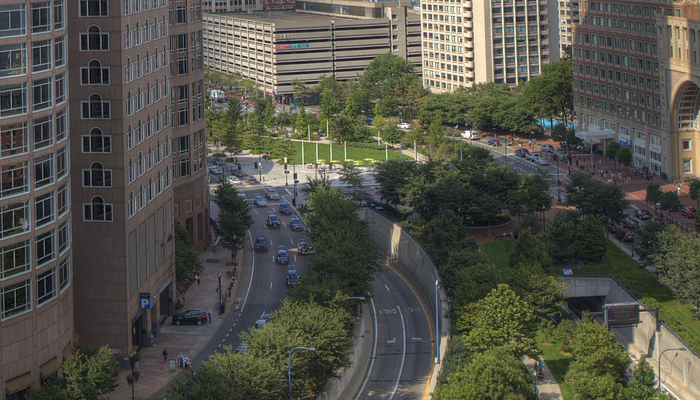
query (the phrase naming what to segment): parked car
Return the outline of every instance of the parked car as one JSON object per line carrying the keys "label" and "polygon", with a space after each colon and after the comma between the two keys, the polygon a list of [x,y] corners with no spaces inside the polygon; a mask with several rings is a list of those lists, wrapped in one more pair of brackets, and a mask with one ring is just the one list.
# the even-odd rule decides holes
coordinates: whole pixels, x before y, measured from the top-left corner
{"label": "parked car", "polygon": [[235,186],[239,186],[243,184],[243,182],[237,177],[232,175],[227,177],[227,182],[232,185]]}
{"label": "parked car", "polygon": [[515,155],[520,157],[525,158],[528,153],[529,155],[529,151],[528,150],[523,148],[520,148],[515,150]]}
{"label": "parked car", "polygon": [[220,175],[222,172],[223,171],[221,167],[210,167],[209,170],[209,174],[218,175]]}
{"label": "parked car", "polygon": [[300,278],[296,270],[294,265],[290,265],[287,274],[286,279],[286,283],[288,288],[292,288],[296,286],[299,282]]}
{"label": "parked car", "polygon": [[479,134],[477,132],[469,130],[465,130],[462,134],[461,132],[461,137],[467,140],[479,140],[480,138]]}
{"label": "parked car", "polygon": [[245,193],[239,192],[238,191],[237,196],[240,198],[246,201],[247,201],[247,197]]}
{"label": "parked car", "polygon": [[280,222],[278,217],[274,212],[273,214],[272,212],[268,214],[267,221],[267,226],[271,228],[279,228],[280,226]]}
{"label": "parked car", "polygon": [[295,216],[290,219],[290,228],[294,231],[302,231],[304,230],[304,226],[301,219],[300,218]]}
{"label": "parked car", "polygon": [[550,152],[550,153],[555,151],[554,147],[550,144],[545,144],[540,146],[540,151],[545,152]]}
{"label": "parked car", "polygon": [[263,312],[258,320],[257,319],[254,326],[257,331],[261,331],[264,327],[269,321],[269,314],[265,312]]}
{"label": "parked car", "polygon": [[645,210],[639,210],[635,211],[635,216],[640,219],[643,220],[648,220],[652,218],[652,215],[649,211]]}
{"label": "parked car", "polygon": [[191,310],[187,310],[182,313],[176,313],[172,318],[172,323],[178,326],[184,324],[195,324],[200,326],[208,321],[208,316],[207,311],[199,309],[195,309]]}
{"label": "parked car", "polygon": [[617,231],[625,229],[621,224],[616,223],[612,222],[613,223],[608,223],[606,226],[608,232],[615,234]]}
{"label": "parked car", "polygon": [[487,143],[490,146],[494,146],[496,147],[501,146],[500,140],[498,139],[489,139]]}
{"label": "parked car", "polygon": [[410,125],[411,124],[403,122],[405,123],[400,123],[396,126],[400,129],[404,129],[405,130],[410,129]]}
{"label": "parked car", "polygon": [[297,248],[298,254],[302,255],[306,255],[310,252],[310,248],[308,242],[305,240],[299,240],[297,244]]}
{"label": "parked car", "polygon": [[248,347],[244,345],[240,345],[236,347],[235,352],[235,353],[243,355],[248,351]]}
{"label": "parked car", "polygon": [[274,188],[270,187],[266,187],[265,190],[265,197],[266,197],[271,200],[279,200],[280,198],[279,193]]}
{"label": "parked car", "polygon": [[255,196],[253,202],[255,206],[260,207],[266,207],[267,205],[265,198],[261,196]]}
{"label": "parked car", "polygon": [[278,248],[276,258],[276,262],[281,265],[285,265],[289,263],[289,257],[285,245],[279,245]]}
{"label": "parked car", "polygon": [[540,154],[538,153],[531,153],[525,158],[533,162],[534,162],[537,160],[542,158]]}
{"label": "parked car", "polygon": [[567,150],[563,148],[557,148],[554,152],[554,154],[562,159],[567,155]]}
{"label": "parked car", "polygon": [[248,183],[252,185],[256,185],[260,183],[259,182],[256,178],[251,176],[248,180]]}
{"label": "parked car", "polygon": [[630,230],[624,228],[619,230],[615,233],[618,239],[623,242],[630,242],[634,241],[634,232]]}
{"label": "parked car", "polygon": [[279,209],[279,213],[284,214],[290,214],[292,211],[290,204],[286,201],[282,201],[280,204]]}
{"label": "parked car", "polygon": [[539,157],[534,159],[534,163],[539,166],[548,166],[549,164],[546,159]]}
{"label": "parked car", "polygon": [[621,224],[625,228],[630,230],[634,230],[638,228],[639,224],[639,222],[634,218],[630,216],[627,216],[622,219]]}
{"label": "parked car", "polygon": [[264,235],[258,235],[255,240],[254,247],[256,251],[267,251],[267,243],[266,239]]}
{"label": "parked car", "polygon": [[680,209],[680,213],[687,218],[694,218],[695,216],[695,211],[694,207],[690,206],[692,207],[683,207]]}
{"label": "parked car", "polygon": [[372,117],[368,117],[367,119],[366,117],[365,124],[368,125],[372,125],[372,124],[374,120],[374,118]]}

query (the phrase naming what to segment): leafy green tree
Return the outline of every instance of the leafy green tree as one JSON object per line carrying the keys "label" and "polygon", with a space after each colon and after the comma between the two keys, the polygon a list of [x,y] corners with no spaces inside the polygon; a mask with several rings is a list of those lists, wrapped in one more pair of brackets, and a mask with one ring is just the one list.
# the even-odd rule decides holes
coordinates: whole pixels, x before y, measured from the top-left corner
{"label": "leafy green tree", "polygon": [[657,253],[659,244],[659,235],[664,229],[664,224],[658,221],[652,220],[640,225],[635,232],[634,250],[643,265],[648,266],[653,264],[653,256]]}
{"label": "leafy green tree", "polygon": [[662,192],[660,186],[656,183],[650,183],[647,185],[646,192],[646,197],[645,199],[647,203],[651,203],[654,204],[659,202],[661,197]]}
{"label": "leafy green tree", "polygon": [[532,387],[532,380],[524,364],[507,349],[503,348],[493,348],[484,353],[475,355],[473,360],[469,364],[464,364],[448,376],[438,389],[435,396],[435,400],[459,400],[463,399],[484,400],[506,399],[511,400],[526,400],[535,399]]}
{"label": "leafy green tree", "polygon": [[370,131],[362,123],[358,117],[351,116],[344,114],[340,114],[330,119],[330,127],[333,138],[340,142],[363,142],[369,139],[371,135]]}
{"label": "leafy green tree", "polygon": [[594,215],[588,215],[578,225],[576,231],[576,238],[574,242],[574,247],[579,258],[588,261],[598,261],[602,259],[606,252],[607,242],[605,236],[605,232],[601,223]]}
{"label": "leafy green tree", "polygon": [[621,147],[622,146],[618,143],[620,142],[612,141],[613,142],[606,143],[605,151],[605,155],[608,159],[613,160],[615,160],[618,152]]}
{"label": "leafy green tree", "polygon": [[406,59],[387,53],[377,57],[367,66],[359,80],[359,88],[374,105],[375,114],[383,116],[392,116],[403,115],[410,119],[417,111],[418,104],[424,93],[421,78],[415,74],[413,67]]}
{"label": "leafy green tree", "polygon": [[626,390],[626,397],[630,400],[663,400],[668,399],[668,395],[660,394],[655,388],[655,374],[653,369],[646,361],[646,359],[642,359],[638,364],[633,373],[632,378]]}
{"label": "leafy green tree", "polygon": [[681,205],[678,195],[675,191],[665,192],[661,193],[659,200],[660,206],[662,210],[678,211],[680,209]]}
{"label": "leafy green tree", "polygon": [[563,124],[556,124],[553,128],[552,126],[551,135],[552,139],[560,143],[565,143],[567,140],[569,131],[567,127]]}
{"label": "leafy green tree", "polygon": [[333,78],[326,76],[319,77],[319,81],[317,88],[320,94],[320,102],[319,104],[322,118],[329,118],[333,117],[343,109],[342,85]]}
{"label": "leafy green tree", "polygon": [[360,200],[363,188],[362,173],[360,169],[351,164],[346,164],[340,171],[339,181],[344,184],[350,187],[351,193],[352,198],[356,200]]}
{"label": "leafy green tree", "polygon": [[390,144],[399,144],[405,135],[404,131],[400,130],[394,125],[381,129],[381,139]]}
{"label": "leafy green tree", "polygon": [[331,188],[331,181],[329,177],[325,173],[321,173],[318,178],[307,177],[307,181],[301,189],[304,194],[308,197],[312,197],[318,190]]}
{"label": "leafy green tree", "polygon": [[238,196],[238,192],[233,186],[226,182],[219,183],[214,201],[219,208],[219,214],[215,228],[216,233],[220,236],[224,247],[228,248],[231,252],[231,261],[235,260],[237,253],[242,247],[245,240],[247,229],[252,225],[253,221],[250,215],[249,206],[246,200]]}
{"label": "leafy green tree", "polygon": [[616,156],[616,158],[617,162],[624,166],[629,166],[632,162],[632,153],[629,147],[622,147],[617,151]]}
{"label": "leafy green tree", "polygon": [[201,274],[203,267],[198,257],[198,254],[193,245],[192,240],[190,235],[179,223],[175,223],[175,239],[176,261],[176,278],[178,282],[191,278],[196,274]]}
{"label": "leafy green tree", "polygon": [[627,205],[624,192],[618,185],[609,185],[593,179],[590,175],[581,173],[571,175],[569,184],[567,186],[568,199],[570,203],[576,205],[583,215],[593,215],[603,221],[617,221],[624,215],[624,211]]}
{"label": "leafy green tree", "polygon": [[[462,223],[458,216],[452,210],[443,210],[427,223],[427,224],[422,236],[424,245],[438,267],[442,267],[450,257],[452,252],[456,250],[457,246],[464,234]],[[479,250],[473,248],[469,250]]]}
{"label": "leafy green tree", "polygon": [[532,272],[538,273],[542,273],[548,270],[551,266],[551,260],[548,249],[545,242],[536,236],[529,230],[523,230],[519,235],[515,243],[515,247],[510,257],[510,263],[511,267],[516,267],[522,270],[527,269]]}
{"label": "leafy green tree", "polygon": [[696,231],[696,232],[700,232],[700,212],[696,212],[694,218],[694,227]]}
{"label": "leafy green tree", "polygon": [[530,274],[527,278],[527,289],[522,292],[522,297],[532,308],[536,316],[542,321],[552,320],[554,318],[560,316],[562,307],[566,305],[563,297],[564,285],[551,275],[541,274]]}
{"label": "leafy green tree", "polygon": [[506,346],[512,354],[518,357],[524,354],[529,354],[534,346],[535,325],[535,316],[531,306],[517,295],[508,285],[499,284],[490,294],[472,305],[467,307],[457,321],[458,328],[465,333],[465,344],[473,352],[483,352],[495,347]]}
{"label": "leafy green tree", "polygon": [[519,176],[518,189],[508,192],[509,209],[511,214],[520,216],[526,214],[546,211],[550,208],[552,199],[549,193],[549,185],[542,176],[538,175],[525,174]]}
{"label": "leafy green tree", "polygon": [[659,244],[657,253],[652,257],[658,269],[663,273],[661,281],[669,287],[680,301],[689,304],[694,307],[696,314],[700,314],[700,268],[700,239],[690,235],[683,234],[677,226],[673,225],[668,227],[658,235]]}
{"label": "leafy green tree", "polygon": [[396,207],[400,202],[400,192],[408,183],[412,178],[413,174],[416,170],[416,163],[410,161],[398,160],[390,160],[383,162],[377,163],[374,175],[375,179],[379,185],[379,193],[383,200]]}
{"label": "leafy green tree", "polygon": [[698,208],[700,208],[700,180],[696,177],[694,177],[690,179],[689,184],[689,190],[691,199],[696,200],[698,203]]}
{"label": "leafy green tree", "polygon": [[596,375],[583,371],[572,376],[566,379],[573,391],[575,400],[618,400],[624,397],[624,388],[622,384],[618,382],[610,375]]}
{"label": "leafy green tree", "polygon": [[625,379],[625,372],[629,362],[628,356],[621,344],[616,341],[615,335],[590,317],[586,317],[580,321],[571,343],[573,359],[566,375],[567,383],[577,375],[588,374],[599,377],[607,375],[611,376],[616,383],[623,383]]}
{"label": "leafy green tree", "polygon": [[561,212],[556,215],[553,220],[546,237],[549,253],[554,261],[559,262],[563,262],[576,256],[575,249],[572,245],[575,241],[576,235],[576,228],[577,216],[569,212]]}
{"label": "leafy green tree", "polygon": [[542,72],[539,76],[534,77],[525,84],[523,92],[527,101],[539,117],[552,119],[560,115],[566,123],[573,114],[573,69],[571,59],[563,59],[557,62],[548,64],[543,67]]}

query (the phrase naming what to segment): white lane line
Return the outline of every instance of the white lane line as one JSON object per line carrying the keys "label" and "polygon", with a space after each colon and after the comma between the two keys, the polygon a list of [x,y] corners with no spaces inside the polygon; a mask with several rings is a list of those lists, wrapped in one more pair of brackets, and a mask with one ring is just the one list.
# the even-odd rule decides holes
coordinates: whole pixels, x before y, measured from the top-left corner
{"label": "white lane line", "polygon": [[270,283],[270,290],[272,290],[273,284],[272,280]]}
{"label": "white lane line", "polygon": [[368,297],[370,298],[370,302],[372,309],[374,330],[373,341],[373,346],[370,364],[367,373],[360,389],[357,393],[354,400],[358,400],[360,398],[371,375],[376,355],[377,339],[377,319],[375,305],[372,297]]}
{"label": "white lane line", "polygon": [[404,318],[399,305],[396,306],[398,310],[401,318],[403,334],[403,340],[402,357],[399,371],[394,388],[388,400],[392,400],[396,391],[398,387],[404,366],[406,351],[406,328]]}
{"label": "white lane line", "polygon": [[[240,314],[242,314],[247,302],[248,295],[249,295],[252,284],[254,274],[255,266],[255,253],[253,250],[252,255],[252,262],[251,273],[249,282],[246,294],[240,312]],[[252,245],[253,242],[252,235],[249,229],[248,234]]]}
{"label": "white lane line", "polygon": [[257,215],[258,213],[258,212],[254,207],[253,210]]}
{"label": "white lane line", "polygon": [[297,260],[297,256],[295,253],[294,258],[295,263]]}
{"label": "white lane line", "polygon": [[283,226],[287,227],[286,226],[286,224],[283,220],[282,222]]}
{"label": "white lane line", "polygon": [[290,189],[285,188],[285,190],[289,195],[293,194],[288,190]]}
{"label": "white lane line", "polygon": [[274,260],[274,255],[270,256],[272,257],[272,261],[274,264],[275,258]]}
{"label": "white lane line", "polygon": [[273,242],[271,238],[270,241],[269,240],[271,247],[273,244]]}
{"label": "white lane line", "polygon": [[391,291],[389,287],[385,284],[386,285],[384,285],[387,291]]}
{"label": "white lane line", "polygon": [[291,244],[293,245],[294,243],[292,238],[289,238]]}

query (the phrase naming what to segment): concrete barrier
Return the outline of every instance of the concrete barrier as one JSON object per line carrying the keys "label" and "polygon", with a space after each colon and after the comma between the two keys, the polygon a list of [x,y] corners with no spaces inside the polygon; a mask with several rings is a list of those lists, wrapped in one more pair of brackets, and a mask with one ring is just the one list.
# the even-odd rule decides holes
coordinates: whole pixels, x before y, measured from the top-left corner
{"label": "concrete barrier", "polygon": [[[661,384],[673,395],[679,399],[700,399],[700,356],[687,344],[662,322],[657,324],[657,320],[654,314],[650,312],[641,312],[640,317],[640,323],[636,326],[611,328],[619,342],[623,344],[630,355],[636,361],[646,358],[659,377],[659,356],[665,349],[686,348],[683,352],[669,351],[664,354],[660,364],[662,369]],[[612,277],[562,277],[561,280],[566,284],[565,297],[604,297],[604,304],[621,303],[642,303]]]}
{"label": "concrete barrier", "polygon": [[[448,316],[449,308],[446,295],[440,284],[440,279],[435,265],[429,253],[423,248],[419,242],[397,224],[372,209],[364,207],[358,210],[359,217],[368,224],[371,239],[375,245],[381,257],[408,279],[424,307],[431,317],[431,335],[433,342],[433,353],[435,357],[429,383],[428,399],[432,397],[437,383],[437,378],[442,368],[442,361],[446,352],[450,336],[450,322]],[[436,322],[439,334],[435,334]],[[438,291],[436,297],[436,282]]]}

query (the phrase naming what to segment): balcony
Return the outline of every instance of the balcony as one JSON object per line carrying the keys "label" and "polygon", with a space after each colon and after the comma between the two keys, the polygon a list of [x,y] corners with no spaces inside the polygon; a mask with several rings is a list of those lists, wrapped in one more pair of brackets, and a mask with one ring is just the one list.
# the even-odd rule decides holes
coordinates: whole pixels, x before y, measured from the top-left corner
{"label": "balcony", "polygon": [[465,75],[468,79],[474,79],[475,75],[473,71],[467,71],[466,70]]}
{"label": "balcony", "polygon": [[465,64],[466,67],[472,69],[474,68],[474,62],[472,61],[466,61]]}
{"label": "balcony", "polygon": [[465,32],[465,38],[469,39],[467,40],[472,40],[474,36],[472,31],[469,31]]}
{"label": "balcony", "polygon": [[468,11],[464,12],[464,17],[468,18],[472,18],[473,16],[473,12],[471,11]]}
{"label": "balcony", "polygon": [[468,58],[472,58],[472,60],[474,56],[474,52],[472,51],[467,51],[465,54],[465,56]]}
{"label": "balcony", "polygon": [[473,27],[473,22],[471,21],[466,21],[465,23],[465,27],[468,29],[472,29]]}

